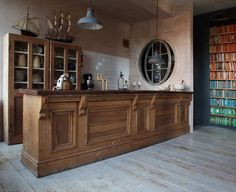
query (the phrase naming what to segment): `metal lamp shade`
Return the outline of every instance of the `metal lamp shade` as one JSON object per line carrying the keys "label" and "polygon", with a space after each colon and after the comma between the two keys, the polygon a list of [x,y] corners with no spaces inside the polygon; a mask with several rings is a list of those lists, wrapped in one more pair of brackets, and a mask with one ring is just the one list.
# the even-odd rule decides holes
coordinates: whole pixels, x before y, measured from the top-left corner
{"label": "metal lamp shade", "polygon": [[165,64],[165,62],[163,58],[161,58],[161,57],[155,49],[154,55],[148,60],[149,65],[150,64]]}
{"label": "metal lamp shade", "polygon": [[96,18],[94,16],[93,12],[94,12],[92,8],[90,6],[87,10],[87,14],[86,17],[79,19],[79,21],[77,23],[78,27],[82,29],[89,30],[98,30],[103,28],[103,26],[101,22]]}

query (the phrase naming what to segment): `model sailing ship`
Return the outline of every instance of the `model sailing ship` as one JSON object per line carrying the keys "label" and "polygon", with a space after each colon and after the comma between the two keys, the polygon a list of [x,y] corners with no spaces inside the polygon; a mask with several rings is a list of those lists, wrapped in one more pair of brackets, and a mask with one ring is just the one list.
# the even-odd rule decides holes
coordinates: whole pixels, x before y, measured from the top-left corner
{"label": "model sailing ship", "polygon": [[56,12],[54,12],[53,19],[52,21],[48,16],[46,19],[48,27],[48,34],[44,36],[47,38],[47,39],[64,42],[71,43],[77,37],[78,33],[73,33],[71,26],[71,17],[70,13],[68,13],[65,15],[61,10],[59,14],[56,14]]}
{"label": "model sailing ship", "polygon": [[39,18],[34,17],[30,18],[29,15],[29,7],[27,7],[27,15],[18,20],[15,25],[11,26],[14,28],[20,30],[22,35],[32,36],[35,37],[39,35]]}

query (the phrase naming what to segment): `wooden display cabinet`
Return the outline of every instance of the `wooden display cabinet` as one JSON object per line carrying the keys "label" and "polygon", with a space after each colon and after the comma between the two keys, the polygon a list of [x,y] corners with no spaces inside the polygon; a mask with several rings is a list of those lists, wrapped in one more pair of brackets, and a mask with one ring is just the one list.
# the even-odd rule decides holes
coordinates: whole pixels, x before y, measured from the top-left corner
{"label": "wooden display cabinet", "polygon": [[70,80],[73,86],[73,89],[80,90],[80,80],[79,75],[80,69],[81,51],[79,47],[77,46],[71,46],[71,45],[54,42],[50,42],[50,50],[51,56],[50,55],[51,62],[50,60],[51,66],[51,73],[50,77],[51,81],[51,89],[55,86],[58,79],[62,74],[68,73],[70,77]]}
{"label": "wooden display cabinet", "polygon": [[64,73],[68,73],[71,75],[74,89],[80,89],[80,79],[79,75],[80,67],[80,48],[62,43],[57,43],[46,40],[31,37],[12,34],[6,34],[3,39],[3,111],[4,141],[9,144],[22,143],[23,117],[23,99],[22,94],[17,91],[21,88],[26,89],[42,89],[47,90],[52,89],[60,75]]}
{"label": "wooden display cabinet", "polygon": [[22,94],[18,92],[18,88],[37,89],[49,89],[49,42],[41,39],[34,38],[11,34],[6,34],[3,39],[3,104],[4,112],[3,116],[4,132],[4,141],[9,144],[14,144],[22,142],[22,137],[23,103],[23,99]]}

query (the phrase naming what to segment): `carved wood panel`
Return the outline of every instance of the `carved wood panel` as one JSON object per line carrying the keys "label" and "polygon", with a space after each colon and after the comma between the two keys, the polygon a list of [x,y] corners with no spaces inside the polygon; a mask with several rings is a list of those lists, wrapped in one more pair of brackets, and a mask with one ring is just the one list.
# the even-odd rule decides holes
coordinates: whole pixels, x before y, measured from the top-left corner
{"label": "carved wood panel", "polygon": [[189,104],[185,102],[182,102],[179,106],[179,121],[181,122],[178,122],[182,125],[187,125],[189,123],[188,120],[189,111],[188,108]]}
{"label": "carved wood panel", "polygon": [[14,134],[13,137],[14,139],[12,140],[18,140],[22,139],[22,135],[23,119],[23,97],[21,96],[16,96],[14,99],[15,103],[14,112],[14,117],[13,121],[14,123],[13,127],[14,125],[13,134]]}
{"label": "carved wood panel", "polygon": [[150,129],[150,112],[149,114],[150,106],[150,101],[148,100],[140,100],[139,103],[137,118],[137,133],[146,131]]}
{"label": "carved wood panel", "polygon": [[160,133],[162,133],[166,132],[170,130],[173,130],[178,128],[178,115],[177,117],[178,111],[178,105],[176,100],[170,100],[166,99],[159,102],[155,105],[155,130]]}
{"label": "carved wood panel", "polygon": [[92,102],[89,103],[90,107],[88,107],[88,133],[87,139],[88,137],[88,143],[93,143],[116,139],[122,137],[126,136],[130,134],[130,104],[127,105],[127,102],[122,103],[109,101],[110,102],[102,101],[103,105],[100,105],[98,101],[96,104]]}
{"label": "carved wood panel", "polygon": [[76,129],[77,109],[64,108],[62,109],[51,109],[50,111],[50,115],[51,141],[51,147],[53,152],[67,150],[76,147]]}

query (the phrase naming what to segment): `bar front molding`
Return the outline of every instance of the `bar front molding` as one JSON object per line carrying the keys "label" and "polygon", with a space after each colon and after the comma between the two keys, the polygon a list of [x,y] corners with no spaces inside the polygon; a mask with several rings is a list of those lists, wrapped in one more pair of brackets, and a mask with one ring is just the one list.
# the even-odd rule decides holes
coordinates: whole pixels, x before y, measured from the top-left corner
{"label": "bar front molding", "polygon": [[23,100],[23,112],[24,116],[23,125],[23,147],[21,159],[24,165],[28,168],[38,177],[44,176],[61,171],[107,158],[128,152],[188,133],[190,131],[189,120],[189,108],[192,98],[192,92],[129,91],[125,92],[114,91],[102,92],[72,92],[74,91],[61,92],[26,90],[20,90],[24,93]]}

